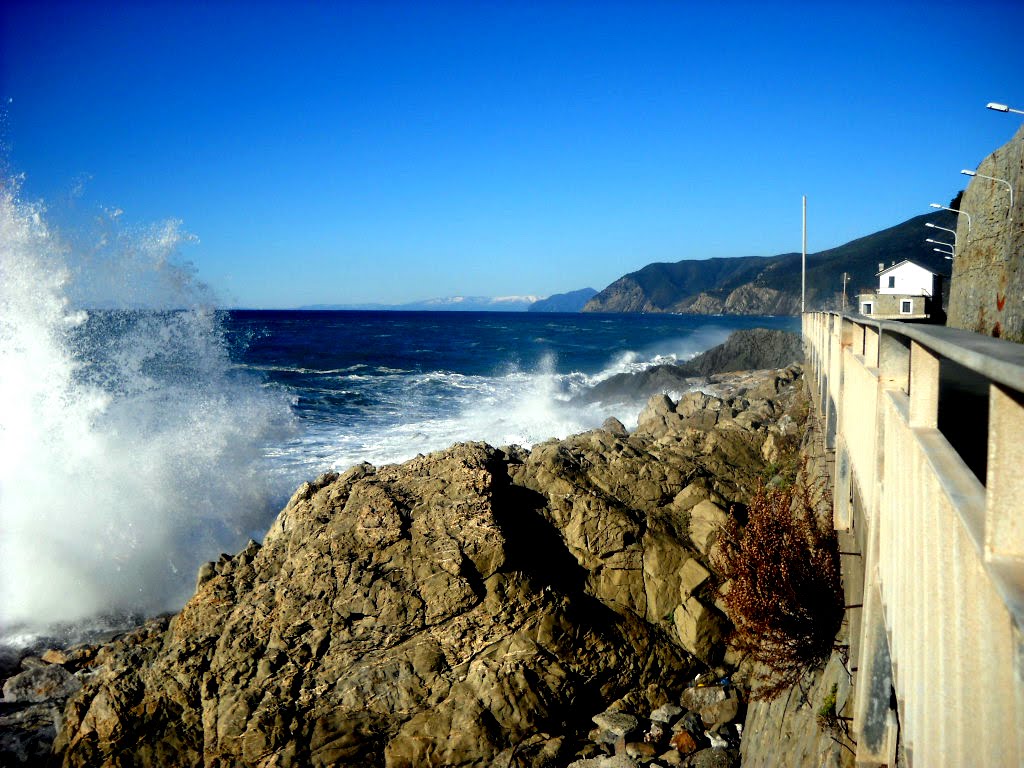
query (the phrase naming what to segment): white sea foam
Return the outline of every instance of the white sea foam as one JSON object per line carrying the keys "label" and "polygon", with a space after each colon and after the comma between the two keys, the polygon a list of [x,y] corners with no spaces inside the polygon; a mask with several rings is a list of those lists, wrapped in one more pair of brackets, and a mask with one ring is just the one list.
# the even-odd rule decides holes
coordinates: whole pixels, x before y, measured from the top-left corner
{"label": "white sea foam", "polygon": [[363,461],[376,465],[401,462],[419,454],[444,449],[457,442],[472,440],[484,441],[496,446],[518,444],[528,448],[547,439],[559,439],[600,426],[610,416],[618,417],[629,428],[635,427],[643,401],[610,404],[586,403],[573,399],[595,383],[618,373],[636,371],[661,363],[691,357],[708,340],[659,344],[661,350],[676,348],[675,352],[647,354],[631,351],[612,362],[605,370],[589,375],[581,372],[557,373],[554,357],[547,357],[532,371],[513,369],[500,376],[476,376],[444,371],[433,371],[389,381],[390,394],[376,393],[383,400],[376,419],[370,413],[354,422],[314,424],[301,438],[271,449],[281,472],[295,480],[329,469],[342,470]]}
{"label": "white sea foam", "polygon": [[[152,613],[177,607],[192,587],[196,567],[204,560],[238,548],[254,528],[266,525],[270,492],[256,472],[266,435],[291,419],[279,397],[231,370],[215,314],[196,302],[208,296],[175,255],[184,236],[175,224],[129,234],[117,230],[84,256],[48,229],[41,206],[21,203],[12,184],[0,190],[0,600],[0,635],[22,635],[67,623],[132,612]],[[70,297],[88,296],[95,306],[186,307],[180,311],[114,313],[76,308]]]}

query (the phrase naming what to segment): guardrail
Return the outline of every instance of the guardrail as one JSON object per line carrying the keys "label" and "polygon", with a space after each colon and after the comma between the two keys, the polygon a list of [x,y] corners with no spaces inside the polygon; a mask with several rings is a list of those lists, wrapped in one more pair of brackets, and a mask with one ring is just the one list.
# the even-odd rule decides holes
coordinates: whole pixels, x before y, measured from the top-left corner
{"label": "guardrail", "polygon": [[[1024,508],[1024,346],[952,328],[873,320],[860,314],[810,313],[803,315],[803,334],[807,346],[808,374],[825,427],[827,448],[834,451],[834,520],[837,530],[848,532],[860,547],[864,577],[862,604],[851,618],[850,669],[856,670],[853,715],[858,765],[896,765],[897,753],[911,766],[1019,766],[1024,760]],[[889,706],[894,691],[896,712]]]}

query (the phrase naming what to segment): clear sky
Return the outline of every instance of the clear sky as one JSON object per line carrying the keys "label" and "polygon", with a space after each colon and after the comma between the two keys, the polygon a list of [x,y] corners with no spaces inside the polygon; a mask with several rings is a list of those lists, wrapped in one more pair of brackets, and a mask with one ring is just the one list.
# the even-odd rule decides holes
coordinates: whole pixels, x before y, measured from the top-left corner
{"label": "clear sky", "polygon": [[1,11],[0,79],[8,173],[24,174],[22,198],[45,200],[53,213],[120,207],[129,225],[174,218],[199,239],[182,252],[227,305],[284,307],[315,303],[400,302],[446,295],[543,295],[607,283],[650,262],[719,256],[767,255],[800,249],[800,195],[808,195],[810,251],[831,247],[927,211],[928,202],[946,203],[967,180],[958,174],[1010,138],[1021,119],[984,109],[989,100],[1024,108],[1024,71],[1020,56],[1024,6],[1022,2],[752,3],[665,2],[267,3],[22,3],[7,1]]}

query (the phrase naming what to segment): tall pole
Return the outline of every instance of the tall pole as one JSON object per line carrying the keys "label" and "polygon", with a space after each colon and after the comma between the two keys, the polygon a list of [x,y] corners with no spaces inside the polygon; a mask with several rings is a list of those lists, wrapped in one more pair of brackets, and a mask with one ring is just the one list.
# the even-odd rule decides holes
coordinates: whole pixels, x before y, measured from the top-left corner
{"label": "tall pole", "polygon": [[802,218],[803,225],[802,248],[801,290],[801,314],[806,311],[805,301],[806,299],[806,263],[807,241],[807,199],[805,194],[802,198],[802,209],[803,213]]}

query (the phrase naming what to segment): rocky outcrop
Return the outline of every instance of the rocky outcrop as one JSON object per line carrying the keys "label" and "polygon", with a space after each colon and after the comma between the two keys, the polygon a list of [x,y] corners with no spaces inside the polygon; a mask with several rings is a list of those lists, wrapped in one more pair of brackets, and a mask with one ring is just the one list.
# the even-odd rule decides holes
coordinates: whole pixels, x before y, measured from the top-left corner
{"label": "rocky outcrop", "polygon": [[715,315],[720,314],[751,315],[795,315],[800,313],[800,295],[762,285],[748,283],[721,295],[703,292],[691,297],[686,297],[674,304],[671,311],[689,314]]}
{"label": "rocky outcrop", "polygon": [[[544,766],[606,756],[632,766],[654,746],[615,756],[615,743],[591,741],[592,718],[609,708],[642,719],[659,706],[677,706],[695,673],[723,661],[732,664],[722,644],[729,625],[716,602],[717,578],[708,563],[717,535],[714,523],[747,498],[765,470],[764,445],[794,440],[803,403],[799,368],[722,377],[714,394],[694,393],[677,402],[655,397],[632,435],[616,426],[538,445],[531,451],[467,443],[396,466],[360,466],[301,486],[263,540],[201,569],[195,594],[175,617],[159,619],[103,645],[50,655],[53,683],[69,699],[55,725],[57,758],[66,766],[131,765],[373,766]],[[713,716],[716,741],[705,734],[692,747],[718,761],[736,747],[716,732],[732,715],[728,705]],[[661,736],[657,749],[680,751]]]}
{"label": "rocky outcrop", "polygon": [[[946,325],[1024,343],[1024,126],[1010,141],[983,160],[962,198],[960,208],[971,217],[960,216],[957,225],[957,255],[954,260]],[[1011,188],[1013,207],[1011,211]]]}
{"label": "rocky outcrop", "polygon": [[659,392],[683,392],[701,383],[698,379],[732,371],[780,368],[803,360],[804,356],[802,337],[798,334],[779,330],[756,328],[734,331],[723,344],[712,348],[684,363],[655,366],[640,372],[616,374],[598,383],[579,398],[585,402],[620,402],[646,397]]}

